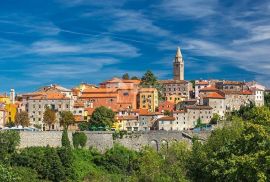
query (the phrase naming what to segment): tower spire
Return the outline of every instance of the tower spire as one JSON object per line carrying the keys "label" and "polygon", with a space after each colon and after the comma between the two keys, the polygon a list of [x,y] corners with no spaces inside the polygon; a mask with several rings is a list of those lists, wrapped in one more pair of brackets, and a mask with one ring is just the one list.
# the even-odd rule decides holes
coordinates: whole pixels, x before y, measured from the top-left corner
{"label": "tower spire", "polygon": [[174,80],[184,80],[184,62],[181,52],[180,47],[178,47],[176,53],[176,54],[173,65],[174,69],[173,70],[174,76]]}
{"label": "tower spire", "polygon": [[181,51],[179,46],[177,49],[176,56],[174,57],[178,58],[182,58],[182,56]]}

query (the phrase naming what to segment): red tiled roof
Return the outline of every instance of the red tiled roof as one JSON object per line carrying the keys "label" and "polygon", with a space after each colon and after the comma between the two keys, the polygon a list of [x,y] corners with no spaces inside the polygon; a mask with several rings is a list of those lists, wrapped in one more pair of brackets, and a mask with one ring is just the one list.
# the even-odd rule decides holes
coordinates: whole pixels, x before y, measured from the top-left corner
{"label": "red tiled roof", "polygon": [[160,118],[156,121],[173,121],[176,119],[173,117],[169,116],[165,116]]}
{"label": "red tiled roof", "polygon": [[241,92],[243,93],[241,94],[246,95],[252,95],[252,91],[250,90],[245,90]]}
{"label": "red tiled roof", "polygon": [[205,98],[219,99],[225,99],[225,97],[220,94],[216,92],[211,92],[213,93],[209,93]]}
{"label": "red tiled roof", "polygon": [[213,86],[210,86],[200,89],[200,93],[202,91],[215,91],[219,90],[215,87]]}
{"label": "red tiled roof", "polygon": [[107,93],[104,93],[100,94],[83,94],[79,97],[82,98],[116,98],[117,96],[117,94]]}
{"label": "red tiled roof", "polygon": [[200,81],[194,84],[199,85],[208,85],[210,83],[206,81]]}
{"label": "red tiled roof", "polygon": [[64,94],[60,93],[54,93],[48,92],[50,93],[44,93],[44,94],[31,97],[30,100],[68,100],[71,98],[67,98]]}

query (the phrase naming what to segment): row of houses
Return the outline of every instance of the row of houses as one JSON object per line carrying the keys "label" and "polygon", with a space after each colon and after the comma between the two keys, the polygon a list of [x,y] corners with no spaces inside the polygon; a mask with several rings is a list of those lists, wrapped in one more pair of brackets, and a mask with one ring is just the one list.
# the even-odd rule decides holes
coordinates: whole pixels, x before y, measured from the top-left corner
{"label": "row of houses", "polygon": [[[14,121],[15,114],[8,109],[12,107],[17,112],[27,111],[31,125],[40,127],[45,131],[49,127],[43,121],[43,117],[46,107],[49,107],[57,113],[57,122],[50,128],[54,130],[60,130],[59,115],[60,111],[71,111],[74,115],[76,122],[73,128],[76,128],[76,124],[84,121],[89,121],[94,110],[98,107],[105,106],[113,110],[116,114],[116,122],[113,127],[114,129],[134,131],[144,130],[185,130],[194,128],[199,120],[206,124],[210,122],[214,114],[218,114],[223,119],[226,113],[239,109],[242,105],[246,105],[251,102],[258,106],[264,105],[264,95],[265,87],[255,82],[245,82],[222,80],[197,80],[193,83],[189,81],[184,80],[184,61],[180,49],[178,47],[173,63],[173,72],[174,76],[173,80],[158,80],[161,87],[159,91],[154,88],[142,88],[140,85],[141,80],[130,80],[115,78],[100,83],[99,86],[83,83],[71,90],[55,84],[43,87],[33,92],[17,95],[16,100],[14,89],[10,94],[10,101],[0,108],[0,117],[5,118],[2,122],[2,126],[9,121]],[[8,105],[10,103],[14,105]]]}

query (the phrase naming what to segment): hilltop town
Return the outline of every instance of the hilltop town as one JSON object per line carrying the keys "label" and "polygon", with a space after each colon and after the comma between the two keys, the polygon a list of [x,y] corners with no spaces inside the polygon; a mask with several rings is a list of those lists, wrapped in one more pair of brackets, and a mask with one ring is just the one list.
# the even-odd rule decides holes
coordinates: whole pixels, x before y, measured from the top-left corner
{"label": "hilltop town", "polygon": [[[11,89],[10,94],[2,94],[0,97],[0,128],[4,128],[12,125],[16,121],[16,117],[19,113],[26,112],[29,120],[27,126],[44,131],[49,130],[62,130],[63,128],[60,123],[60,113],[63,111],[70,111],[74,117],[74,122],[69,126],[68,130],[79,130],[79,125],[83,123],[89,123],[93,112],[98,108],[102,106],[112,110],[115,114],[115,121],[109,130],[138,131],[160,130],[175,131],[191,130],[201,126],[211,126],[208,124],[216,124],[221,120],[225,119],[226,114],[240,109],[241,106],[252,104],[259,106],[264,106],[264,95],[266,88],[254,81],[250,82],[233,81],[225,80],[204,80],[186,81],[184,75],[184,60],[179,47],[173,60],[173,79],[169,80],[157,80],[151,71],[147,71],[143,78],[139,79],[137,77],[129,78],[128,73],[121,78],[113,78],[96,85],[86,83],[82,83],[78,86],[70,89],[54,84],[40,88],[35,91],[30,93],[16,94],[14,89]],[[50,123],[44,121],[44,113],[48,108],[56,114],[55,120]],[[91,130],[105,130],[105,128],[97,128],[95,127]]]}

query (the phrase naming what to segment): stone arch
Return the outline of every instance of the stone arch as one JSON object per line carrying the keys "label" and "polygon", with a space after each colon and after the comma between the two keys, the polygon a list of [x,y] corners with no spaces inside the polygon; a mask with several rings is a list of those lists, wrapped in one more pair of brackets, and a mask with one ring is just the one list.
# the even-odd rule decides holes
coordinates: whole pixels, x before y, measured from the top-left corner
{"label": "stone arch", "polygon": [[159,150],[158,146],[158,142],[155,140],[151,140],[150,145],[149,143],[150,147],[151,147],[157,151]]}

